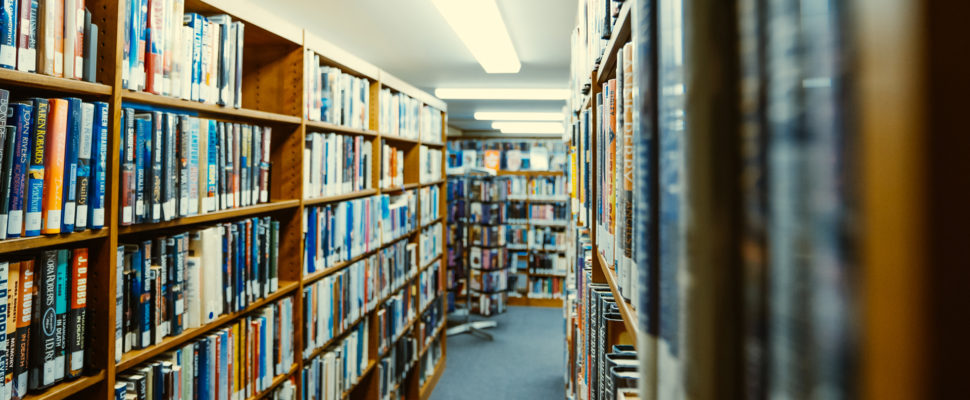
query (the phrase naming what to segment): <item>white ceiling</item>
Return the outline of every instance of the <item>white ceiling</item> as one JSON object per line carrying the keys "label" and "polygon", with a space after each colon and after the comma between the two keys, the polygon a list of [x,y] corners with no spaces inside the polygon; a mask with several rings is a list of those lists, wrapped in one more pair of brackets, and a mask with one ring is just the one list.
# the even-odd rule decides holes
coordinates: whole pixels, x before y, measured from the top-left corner
{"label": "white ceiling", "polygon": [[[569,38],[575,22],[576,0],[496,0],[522,64],[519,74],[486,74],[429,0],[253,0],[260,6],[353,54],[413,85],[431,93],[438,87],[563,88],[567,87],[570,57]],[[563,101],[451,101],[447,103],[450,124],[464,130],[488,130],[490,123],[474,122],[471,117],[474,111],[536,111],[559,112],[564,105]]]}

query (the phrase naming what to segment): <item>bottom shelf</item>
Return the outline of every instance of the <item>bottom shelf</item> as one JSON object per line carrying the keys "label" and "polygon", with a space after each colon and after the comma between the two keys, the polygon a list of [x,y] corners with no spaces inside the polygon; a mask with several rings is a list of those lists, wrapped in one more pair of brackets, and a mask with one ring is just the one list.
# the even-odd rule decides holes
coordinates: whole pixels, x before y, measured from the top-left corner
{"label": "bottom shelf", "polygon": [[548,307],[561,308],[563,304],[563,300],[560,298],[539,298],[517,297],[510,297],[507,300],[507,305],[512,306],[520,306],[543,307]]}
{"label": "bottom shelf", "polygon": [[66,398],[95,385],[104,380],[106,373],[102,370],[91,376],[82,376],[74,380],[63,382],[38,393],[30,393],[22,398],[24,400],[35,400],[39,399],[50,400],[58,400]]}
{"label": "bottom shelf", "polygon": [[446,357],[442,357],[436,366],[432,377],[420,388],[419,395],[420,400],[427,400],[430,396],[433,390],[437,383],[440,379],[443,374],[445,367],[446,361]]}

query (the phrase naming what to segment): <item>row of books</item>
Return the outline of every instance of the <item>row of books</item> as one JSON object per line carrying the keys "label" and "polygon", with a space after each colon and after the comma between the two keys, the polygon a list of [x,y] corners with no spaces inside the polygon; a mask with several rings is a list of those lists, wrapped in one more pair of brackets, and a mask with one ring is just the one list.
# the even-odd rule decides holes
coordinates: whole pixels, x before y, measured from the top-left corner
{"label": "row of books", "polygon": [[506,292],[500,292],[498,293],[481,293],[477,295],[477,301],[473,300],[472,311],[483,316],[489,316],[506,312],[508,295]]}
{"label": "row of books", "polygon": [[304,197],[309,199],[319,197],[340,195],[373,188],[372,181],[373,146],[372,141],[361,136],[353,136],[330,133],[307,133],[304,151]]}
{"label": "row of books", "polygon": [[480,246],[493,247],[502,246],[506,245],[507,229],[506,225],[487,225],[471,224],[467,227],[468,231],[468,243],[473,246]]}
{"label": "row of books", "polygon": [[528,218],[531,224],[539,225],[542,224],[552,224],[556,225],[560,224],[564,224],[566,220],[570,217],[568,204],[562,203],[558,204],[529,204],[528,209]]}
{"label": "row of books", "polygon": [[354,387],[364,372],[370,360],[368,334],[368,321],[365,319],[351,329],[347,336],[329,348],[326,352],[306,361],[301,375],[303,399],[329,400],[340,400],[344,398],[343,394]]}
{"label": "row of books", "polygon": [[568,263],[569,261],[565,254],[559,253],[537,253],[531,255],[530,264],[532,272],[542,274],[560,274],[565,275],[568,268]]}
{"label": "row of books", "polygon": [[473,245],[469,247],[469,265],[471,269],[490,270],[505,269],[507,266],[507,250],[503,247],[492,247],[494,248],[481,247]]}
{"label": "row of books", "polygon": [[308,207],[304,209],[304,237],[305,243],[304,274],[311,274],[337,265],[380,247],[382,240],[382,226],[388,223],[381,218],[385,215],[382,209],[388,200],[387,195],[349,200],[317,207]]}
{"label": "row of books", "polygon": [[411,334],[405,335],[392,346],[381,360],[377,363],[378,391],[380,399],[404,399],[406,396],[406,385],[401,384],[407,376],[417,359],[419,343]]}
{"label": "row of books", "polygon": [[108,105],[103,102],[86,103],[77,98],[35,98],[9,104],[9,91],[0,90],[0,189],[0,239],[26,237],[101,229],[104,225],[108,129]]}
{"label": "row of books", "polygon": [[382,140],[381,171],[380,180],[382,188],[395,188],[403,186],[405,182],[404,172],[405,158],[405,154],[404,150],[393,145],[388,144],[388,140]]}
{"label": "row of books", "polygon": [[424,310],[430,303],[436,300],[440,291],[440,284],[439,279],[441,261],[435,261],[430,267],[420,273],[419,282],[419,287],[420,291],[419,296],[419,307]]}
{"label": "row of books", "polygon": [[200,327],[225,314],[242,311],[250,305],[278,290],[278,266],[279,222],[263,217],[223,223],[214,226],[168,236],[162,236],[118,246],[118,290],[115,307],[119,307],[116,323],[116,360],[120,360],[123,353],[160,344],[167,336],[176,336],[186,330]]}
{"label": "row of books", "polygon": [[403,93],[397,92],[393,92],[391,89],[385,88],[380,91],[379,97],[380,129],[381,134],[417,140],[421,134],[422,122],[420,119],[423,106],[420,100],[415,99]]}
{"label": "row of books", "polygon": [[286,373],[294,366],[293,341],[293,298],[287,297],[261,308],[233,323],[209,333],[190,343],[157,357],[153,360],[134,368],[133,372],[120,375],[114,388],[115,399],[139,400],[252,398],[268,389],[276,376]]}
{"label": "row of books", "polygon": [[421,124],[421,140],[425,143],[442,143],[444,136],[443,115],[441,111],[430,106],[425,105],[421,111],[422,113],[420,118]]}
{"label": "row of books", "polygon": [[460,173],[469,167],[485,168],[495,170],[522,171],[565,171],[567,147],[563,139],[548,139],[522,140],[519,139],[452,140],[447,143],[447,169],[456,173]]}
{"label": "row of books", "polygon": [[509,273],[507,269],[491,270],[484,270],[472,269],[470,275],[470,286],[473,291],[485,294],[500,292],[508,290]]}
{"label": "row of books", "polygon": [[422,387],[434,376],[435,369],[440,361],[443,354],[440,338],[436,338],[429,344],[427,344],[428,350],[423,354],[419,363],[419,385]]}
{"label": "row of books", "polygon": [[589,93],[589,79],[593,71],[597,69],[606,49],[607,44],[615,27],[623,0],[583,0],[578,3],[578,18],[580,22],[573,31],[570,38],[572,51],[571,68],[571,104],[582,104],[582,96]]}
{"label": "row of books", "polygon": [[382,195],[382,213],[381,224],[383,241],[386,243],[394,240],[412,232],[417,226],[417,190],[409,190],[397,195]]}
{"label": "row of books", "polygon": [[442,179],[442,151],[439,149],[435,149],[422,145],[419,149],[419,181],[422,183],[428,183],[437,181]]}
{"label": "row of books", "polygon": [[245,25],[225,14],[206,16],[195,13],[185,13],[185,0],[126,0],[121,2],[124,14],[122,57],[122,87],[135,91],[141,91],[211,104],[240,108],[242,103],[242,75]]}
{"label": "row of books", "polygon": [[268,398],[275,400],[296,400],[296,380],[296,376],[292,376],[282,382],[273,392]]}
{"label": "row of books", "polygon": [[530,276],[530,289],[528,295],[531,298],[556,299],[561,299],[563,296],[563,282],[564,278],[554,277],[542,277]]}
{"label": "row of books", "polygon": [[88,344],[87,301],[89,257],[87,248],[46,250],[37,254],[0,261],[0,344],[0,371],[3,378],[0,387],[0,396],[5,399],[22,399],[30,392],[40,391],[63,381],[77,378],[85,371]]}
{"label": "row of books", "polygon": [[440,218],[440,209],[441,205],[440,186],[436,185],[432,185],[419,188],[419,194],[420,220],[422,224],[427,224]]}
{"label": "row of books", "polygon": [[564,176],[539,176],[535,177],[530,177],[528,195],[529,199],[534,200],[544,200],[565,199],[569,194],[568,179]]}
{"label": "row of books", "polygon": [[439,222],[429,227],[422,228],[419,239],[420,241],[420,265],[424,266],[431,261],[440,255],[441,256],[444,237],[443,225]]}
{"label": "row of books", "polygon": [[13,69],[32,73],[36,72],[51,76],[94,82],[96,78],[98,52],[98,26],[92,22],[92,13],[85,6],[84,0],[26,1],[4,1],[0,13],[0,20],[2,27],[0,31],[0,68]]}
{"label": "row of books", "polygon": [[366,130],[370,129],[369,112],[370,89],[371,81],[366,78],[362,78],[346,73],[335,67],[323,65],[321,57],[308,49],[304,59],[306,64],[304,73],[307,78],[306,95],[305,101],[307,119],[314,121],[321,121],[350,128]]}
{"label": "row of books", "polygon": [[157,111],[142,112],[132,108],[124,108],[122,114],[123,131],[120,224],[125,225],[169,221],[177,218],[269,202],[271,128],[204,119],[182,114]]}
{"label": "row of books", "polygon": [[316,350],[348,329],[375,305],[377,297],[377,284],[380,274],[378,270],[381,265],[377,255],[372,255],[305,287],[303,300],[304,318],[304,357],[308,357]]}
{"label": "row of books", "polygon": [[407,285],[388,298],[381,304],[376,313],[376,319],[378,324],[378,347],[381,352],[386,351],[406,333],[405,328],[416,318],[418,302],[417,298],[419,294],[417,285]]}
{"label": "row of books", "polygon": [[506,225],[506,235],[505,235],[507,246],[510,249],[522,250],[530,248],[532,243],[534,243],[534,231],[527,225]]}
{"label": "row of books", "polygon": [[465,183],[467,187],[464,192],[468,199],[473,200],[499,202],[507,199],[509,192],[509,178],[505,177],[494,177],[472,176],[465,179],[456,180],[458,184]]}
{"label": "row of books", "polygon": [[568,237],[567,232],[560,230],[553,229],[550,227],[533,227],[535,233],[533,242],[530,242],[530,247],[548,250],[561,250],[566,249]]}
{"label": "row of books", "polygon": [[468,218],[464,221],[473,224],[482,224],[491,225],[502,224],[508,221],[507,211],[510,207],[506,203],[492,202],[487,202],[471,201],[468,207]]}

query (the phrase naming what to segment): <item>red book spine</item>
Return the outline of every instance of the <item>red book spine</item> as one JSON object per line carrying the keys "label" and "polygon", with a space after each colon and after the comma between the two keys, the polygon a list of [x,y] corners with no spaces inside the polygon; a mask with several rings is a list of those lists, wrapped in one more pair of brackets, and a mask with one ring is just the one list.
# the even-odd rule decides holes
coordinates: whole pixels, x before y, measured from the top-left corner
{"label": "red book spine", "polygon": [[46,234],[55,234],[61,231],[62,195],[64,175],[65,146],[66,144],[68,104],[67,100],[61,99],[49,99],[50,113],[48,127],[45,160],[45,174],[44,197],[42,205],[42,226],[41,233]]}
{"label": "red book spine", "polygon": [[73,71],[75,76],[68,78],[78,79],[82,79],[84,64],[84,19],[85,0],[76,0],[76,6],[75,10],[65,10],[65,18],[72,17],[77,21],[75,25],[76,31],[74,50],[75,55],[74,60],[64,60],[68,62],[74,61]]}
{"label": "red book spine", "polygon": [[148,23],[148,41],[146,51],[146,84],[145,91],[156,94],[160,94],[160,88],[162,83],[163,61],[162,47],[164,43],[163,29],[164,15],[164,1],[158,0],[149,0]]}
{"label": "red book spine", "polygon": [[19,0],[18,13],[18,33],[17,44],[18,48],[17,65],[18,70],[26,72],[36,72],[36,40],[37,16],[35,12],[32,12],[32,0]]}

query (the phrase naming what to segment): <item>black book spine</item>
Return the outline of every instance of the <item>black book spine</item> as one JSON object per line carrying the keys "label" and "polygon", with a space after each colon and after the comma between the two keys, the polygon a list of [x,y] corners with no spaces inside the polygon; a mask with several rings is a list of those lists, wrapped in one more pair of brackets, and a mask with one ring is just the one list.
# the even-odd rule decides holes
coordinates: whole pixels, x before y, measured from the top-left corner
{"label": "black book spine", "polygon": [[178,138],[178,153],[177,157],[179,169],[178,196],[178,212],[179,216],[187,216],[189,209],[190,180],[189,161],[192,137],[189,131],[189,117],[183,114],[179,119],[177,134]]}
{"label": "black book spine", "polygon": [[176,183],[177,178],[176,167],[177,163],[176,156],[176,136],[175,117],[171,114],[163,114],[163,122],[164,144],[162,193],[163,203],[163,218],[166,222],[177,217],[176,212],[176,200],[177,202]]}
{"label": "black book spine", "polygon": [[37,294],[33,308],[31,335],[34,337],[30,347],[29,360],[30,371],[28,375],[28,390],[34,390],[46,388],[53,384],[54,361],[56,349],[56,284],[58,255],[56,250],[43,251],[35,276],[37,284],[35,288]]}
{"label": "black book spine", "polygon": [[89,10],[85,8],[84,13],[84,57],[82,75],[83,80],[89,82],[94,82],[96,81],[98,40],[98,26],[92,23],[92,16]]}
{"label": "black book spine", "polygon": [[150,149],[145,149],[150,152],[151,167],[150,178],[150,191],[149,202],[151,205],[150,213],[152,222],[159,222],[162,218],[162,176],[163,142],[162,120],[160,112],[153,112],[151,121],[150,143]]}
{"label": "black book spine", "polygon": [[139,375],[135,377],[135,381],[137,400],[149,400],[148,398],[147,375]]}

